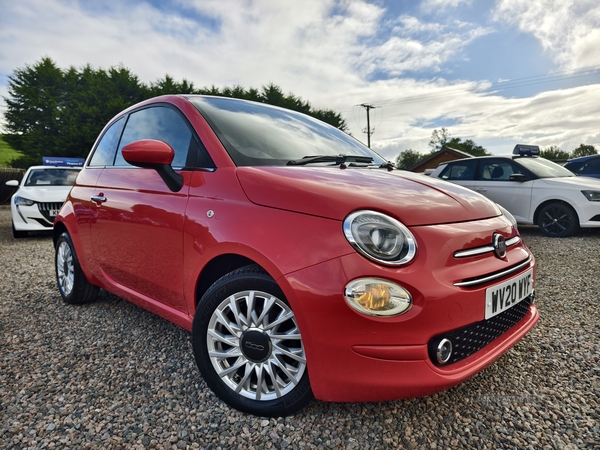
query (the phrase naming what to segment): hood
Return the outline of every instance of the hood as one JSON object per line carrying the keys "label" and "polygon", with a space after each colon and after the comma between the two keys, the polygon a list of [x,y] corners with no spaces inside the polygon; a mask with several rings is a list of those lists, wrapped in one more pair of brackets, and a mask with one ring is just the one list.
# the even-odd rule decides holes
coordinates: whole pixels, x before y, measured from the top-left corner
{"label": "hood", "polygon": [[350,212],[361,209],[376,210],[393,216],[408,226],[463,222],[499,216],[498,210],[494,204],[481,195],[460,186],[406,171],[378,169],[326,167],[266,167],[239,167],[236,172],[241,185],[250,201],[259,205],[339,220],[343,220]]}
{"label": "hood", "polygon": [[56,202],[63,203],[66,199],[69,192],[72,186],[50,186],[44,187],[36,186],[34,187],[20,187],[15,195],[40,203]]}
{"label": "hood", "polygon": [[566,189],[583,190],[587,189],[596,190],[600,190],[600,179],[584,176],[575,176],[571,177],[551,178],[543,178],[539,180],[550,189]]}

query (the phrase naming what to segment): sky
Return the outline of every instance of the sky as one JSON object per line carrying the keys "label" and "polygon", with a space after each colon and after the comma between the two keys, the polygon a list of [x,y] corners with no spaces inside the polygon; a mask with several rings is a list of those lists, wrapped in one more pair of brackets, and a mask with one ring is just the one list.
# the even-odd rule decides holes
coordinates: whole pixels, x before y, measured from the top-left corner
{"label": "sky", "polygon": [[495,155],[509,154],[517,143],[545,146],[555,145],[568,153],[581,144],[594,145],[600,151],[600,2],[596,0],[120,0],[0,0],[0,112],[5,111],[4,97],[8,96],[8,76],[49,56],[60,68],[90,66],[106,69],[122,65],[147,84],[169,75],[180,81],[185,78],[197,87],[241,85],[246,88],[257,88],[272,83],[312,104],[313,108],[332,109],[343,114],[352,135],[366,144],[367,109],[361,105],[370,105],[371,147],[391,161],[402,151],[409,149],[428,154],[432,131],[446,127],[451,138],[471,139]]}

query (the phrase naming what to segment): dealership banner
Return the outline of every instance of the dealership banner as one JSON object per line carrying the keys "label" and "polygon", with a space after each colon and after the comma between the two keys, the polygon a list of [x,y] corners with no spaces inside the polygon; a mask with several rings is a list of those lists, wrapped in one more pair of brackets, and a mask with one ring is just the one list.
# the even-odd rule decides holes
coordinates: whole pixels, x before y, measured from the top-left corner
{"label": "dealership banner", "polygon": [[43,165],[54,166],[80,167],[82,167],[84,163],[85,159],[83,158],[54,157],[50,157],[44,156],[42,160]]}

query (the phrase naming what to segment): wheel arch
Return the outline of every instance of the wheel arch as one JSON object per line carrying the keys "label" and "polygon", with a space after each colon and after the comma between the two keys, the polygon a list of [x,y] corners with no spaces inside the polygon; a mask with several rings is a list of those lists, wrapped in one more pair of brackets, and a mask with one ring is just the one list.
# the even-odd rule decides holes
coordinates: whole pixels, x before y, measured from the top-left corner
{"label": "wheel arch", "polygon": [[255,264],[264,269],[262,266],[255,261],[245,256],[238,254],[229,253],[219,255],[215,257],[204,266],[197,279],[196,284],[196,290],[194,302],[194,308],[196,308],[200,300],[206,291],[221,277],[239,268],[249,265]]}
{"label": "wheel arch", "polygon": [[580,219],[576,209],[567,201],[559,199],[549,199],[539,204],[536,209],[534,213],[533,219],[533,223],[537,225],[539,217],[540,211],[546,206],[553,203],[558,203],[563,204],[572,209],[577,219],[577,223],[580,224]]}

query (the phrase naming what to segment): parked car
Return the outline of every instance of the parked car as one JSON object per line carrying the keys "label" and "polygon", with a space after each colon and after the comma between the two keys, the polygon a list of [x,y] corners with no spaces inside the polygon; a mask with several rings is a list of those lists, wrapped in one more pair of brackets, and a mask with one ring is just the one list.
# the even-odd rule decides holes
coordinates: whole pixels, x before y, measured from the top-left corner
{"label": "parked car", "polygon": [[539,146],[516,145],[512,157],[494,156],[468,158],[440,164],[430,177],[439,178],[474,190],[506,208],[520,224],[537,224],[544,234],[551,237],[564,237],[572,235],[580,228],[600,227],[600,180],[589,178],[576,177],[572,172],[557,164],[543,158],[539,157]]}
{"label": "parked car", "polygon": [[26,172],[20,184],[17,180],[6,181],[6,185],[19,188],[11,198],[12,229],[14,238],[26,237],[32,231],[52,230],[54,219],[65,200],[81,168],[50,166],[32,166]]}
{"label": "parked car", "polygon": [[224,401],[239,410],[263,416],[280,416],[298,411],[313,398],[339,402],[378,401],[425,395],[454,386],[485,368],[522,338],[539,319],[534,302],[535,258],[521,240],[516,228],[494,203],[461,187],[392,168],[384,159],[342,131],[297,112],[237,99],[190,95],[157,97],[131,107],[112,119],[102,132],[54,224],[55,268],[61,297],[70,304],[92,301],[100,287],[135,303],[190,331],[197,365],[208,386]]}
{"label": "parked car", "polygon": [[564,167],[566,168],[575,174],[581,176],[600,178],[600,155],[591,155],[572,159],[568,160]]}

